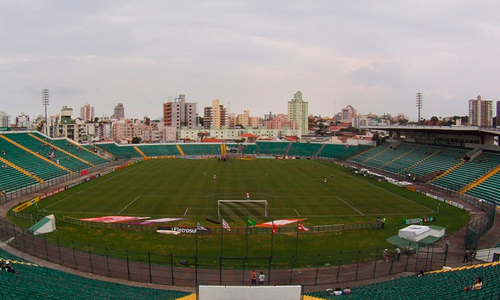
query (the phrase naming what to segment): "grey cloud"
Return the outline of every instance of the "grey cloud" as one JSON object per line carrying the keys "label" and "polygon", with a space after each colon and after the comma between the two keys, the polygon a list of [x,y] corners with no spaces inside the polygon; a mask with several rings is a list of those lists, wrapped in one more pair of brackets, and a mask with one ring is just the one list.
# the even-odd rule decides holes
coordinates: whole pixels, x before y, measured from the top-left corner
{"label": "grey cloud", "polygon": [[395,89],[400,89],[407,86],[403,69],[396,64],[392,63],[374,63],[369,66],[356,69],[350,75],[353,79],[362,84],[368,86],[377,85],[381,84]]}

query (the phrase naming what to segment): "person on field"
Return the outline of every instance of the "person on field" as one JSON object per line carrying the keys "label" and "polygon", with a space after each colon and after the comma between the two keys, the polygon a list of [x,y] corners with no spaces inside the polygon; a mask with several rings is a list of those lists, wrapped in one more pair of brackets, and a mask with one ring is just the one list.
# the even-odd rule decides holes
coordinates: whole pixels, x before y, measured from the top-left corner
{"label": "person on field", "polygon": [[216,174],[214,174],[213,179],[216,180]]}
{"label": "person on field", "polygon": [[400,260],[401,250],[400,251],[399,247],[395,246],[394,254],[396,255],[398,261]]}
{"label": "person on field", "polygon": [[469,265],[472,265],[474,260],[475,260],[476,254],[476,248],[472,248],[474,249],[470,252],[469,259]]}
{"label": "person on field", "polygon": [[251,273],[251,285],[256,285],[256,275],[255,270],[253,270],[249,273]]}
{"label": "person on field", "polygon": [[468,247],[465,251],[463,261],[463,263],[468,263],[469,261],[470,256],[471,252]]}
{"label": "person on field", "polygon": [[265,280],[265,276],[262,271],[261,273],[260,271],[259,280],[259,285],[263,285]]}
{"label": "person on field", "polygon": [[384,216],[381,221],[381,228],[384,229],[385,227],[386,220]]}

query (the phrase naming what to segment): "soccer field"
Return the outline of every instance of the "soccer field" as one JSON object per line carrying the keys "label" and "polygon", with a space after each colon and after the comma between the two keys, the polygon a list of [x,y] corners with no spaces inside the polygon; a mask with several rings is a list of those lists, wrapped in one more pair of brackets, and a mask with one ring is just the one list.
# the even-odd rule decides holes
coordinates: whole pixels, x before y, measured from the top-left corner
{"label": "soccer field", "polygon": [[[23,211],[23,213],[54,214],[61,220],[64,215],[77,219],[105,216],[133,216],[157,218],[184,218],[170,225],[193,227],[199,222],[206,227],[221,228],[205,219],[219,220],[217,206],[219,200],[245,200],[249,192],[251,200],[266,200],[268,204],[268,218],[264,216],[263,210],[243,204],[223,209],[222,216],[234,230],[230,232],[225,231],[224,238],[219,234],[200,235],[198,253],[207,257],[206,266],[213,266],[212,255],[220,255],[224,243],[224,255],[243,256],[258,256],[273,253],[277,257],[272,260],[277,264],[278,255],[282,258],[281,264],[286,265],[291,255],[300,254],[306,265],[316,260],[316,254],[321,252],[324,263],[334,263],[334,256],[324,254],[342,251],[345,260],[348,250],[371,248],[363,256],[372,257],[375,249],[391,247],[386,239],[405,226],[402,220],[422,217],[437,216],[437,220],[431,224],[448,228],[446,233],[453,233],[468,222],[468,213],[443,203],[437,213],[438,201],[387,182],[380,182],[353,172],[339,165],[327,161],[262,159],[250,160],[229,159],[226,163],[213,159],[194,160],[190,159],[157,159],[137,163],[133,165],[79,185],[41,201]],[[56,231],[47,235],[48,240],[84,250],[92,244],[93,252],[103,254],[115,249],[112,255],[123,258],[123,249],[127,249],[129,253],[138,253],[137,260],[144,260],[143,253],[194,255],[198,238],[194,234],[164,235],[152,231],[126,230],[83,226],[59,221]],[[247,217],[258,223],[282,219],[307,219],[302,222],[306,227],[361,223],[375,223],[377,217],[387,217],[386,230],[364,229],[303,234],[295,234],[296,223],[284,227],[293,227],[271,238],[269,234],[243,234]],[[29,220],[11,217],[11,220],[22,226],[30,227]],[[354,250],[349,260],[354,260],[358,252]]]}
{"label": "soccer field", "polygon": [[[73,188],[40,202],[37,208],[47,213],[81,218],[88,217],[114,215],[150,217],[218,218],[218,200],[246,200],[248,192],[251,200],[268,200],[268,219],[291,218],[307,218],[314,223],[332,223],[332,219],[346,219],[350,218],[372,220],[383,215],[431,214],[436,206],[408,197],[413,193],[402,189],[397,193],[386,189],[379,183],[347,171],[342,167],[331,163],[306,160],[276,160],[272,159],[244,160],[231,159],[226,162],[220,162],[214,159],[197,160],[183,159],[159,159],[142,162],[98,179]],[[249,209],[238,205],[231,210],[226,209],[221,212],[228,221],[243,222],[247,216],[263,222],[265,218],[262,209]]]}

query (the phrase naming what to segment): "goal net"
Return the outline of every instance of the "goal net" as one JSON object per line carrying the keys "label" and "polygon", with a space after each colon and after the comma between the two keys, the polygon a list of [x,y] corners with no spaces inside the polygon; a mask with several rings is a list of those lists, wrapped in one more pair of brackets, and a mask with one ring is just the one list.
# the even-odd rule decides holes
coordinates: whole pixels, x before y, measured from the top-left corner
{"label": "goal net", "polygon": [[218,217],[230,217],[234,218],[250,216],[257,217],[268,217],[268,205],[267,200],[218,200]]}

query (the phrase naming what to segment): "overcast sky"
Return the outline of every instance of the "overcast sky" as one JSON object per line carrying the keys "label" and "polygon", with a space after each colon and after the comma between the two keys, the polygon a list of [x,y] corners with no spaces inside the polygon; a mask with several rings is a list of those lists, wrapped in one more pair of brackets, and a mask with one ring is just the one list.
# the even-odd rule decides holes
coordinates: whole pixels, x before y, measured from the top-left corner
{"label": "overcast sky", "polygon": [[458,115],[468,115],[468,100],[482,94],[483,99],[499,100],[500,94],[500,1],[338,1],[334,0],[316,1],[241,1],[237,0],[187,1],[66,1],[0,1],[0,110],[14,117],[23,112],[33,117],[44,112],[40,91],[45,87],[50,89],[49,115],[56,115],[64,104],[74,109],[74,117],[79,116],[79,108],[88,102],[95,107],[97,116],[112,115],[115,104],[123,102],[127,118],[162,117],[162,104],[185,93],[187,102],[197,102],[199,115],[215,98],[237,115],[248,109],[252,116],[262,116],[267,112],[287,114],[287,103],[298,90],[302,91],[304,100],[309,102],[309,114],[329,116],[350,104],[361,113],[404,113],[412,120],[416,119],[415,93],[423,92],[422,117]]}

